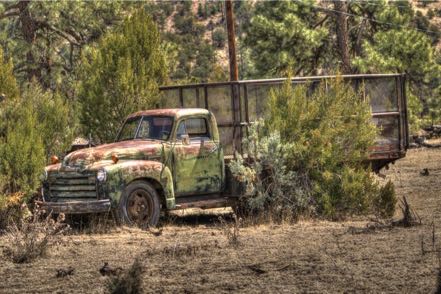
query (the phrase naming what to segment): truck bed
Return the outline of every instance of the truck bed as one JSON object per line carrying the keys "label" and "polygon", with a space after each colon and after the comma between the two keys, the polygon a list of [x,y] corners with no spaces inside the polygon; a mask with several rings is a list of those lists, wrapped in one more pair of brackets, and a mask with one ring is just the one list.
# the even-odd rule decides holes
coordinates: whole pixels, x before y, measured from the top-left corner
{"label": "truck bed", "polygon": [[[175,107],[182,108],[191,108],[195,107],[206,108],[213,112],[217,119],[222,145],[224,146],[225,160],[230,161],[236,151],[241,153],[241,142],[246,133],[247,125],[265,115],[266,108],[270,90],[281,86],[286,79],[266,79],[264,80],[248,80],[233,82],[207,83],[160,87],[162,98],[160,107],[165,108]],[[370,101],[372,112],[372,119],[379,129],[379,136],[371,151],[370,160],[374,169],[378,170],[388,164],[405,156],[408,145],[408,131],[407,110],[405,86],[405,76],[401,74],[361,74],[357,75],[345,75],[341,76],[346,82],[353,86],[355,90],[362,90],[364,100]],[[292,84],[307,84],[313,91],[320,82],[325,83],[337,76],[312,76],[292,78]]]}

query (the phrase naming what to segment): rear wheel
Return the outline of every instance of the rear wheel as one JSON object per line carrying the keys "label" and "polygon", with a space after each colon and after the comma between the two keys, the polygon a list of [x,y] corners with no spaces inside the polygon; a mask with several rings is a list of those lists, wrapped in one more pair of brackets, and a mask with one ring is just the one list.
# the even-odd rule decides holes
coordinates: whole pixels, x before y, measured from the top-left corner
{"label": "rear wheel", "polygon": [[145,228],[158,225],[160,214],[160,202],[158,194],[151,184],[144,181],[135,181],[128,185],[124,191],[119,204],[118,211],[119,217],[122,222],[131,225],[136,225],[142,228]]}

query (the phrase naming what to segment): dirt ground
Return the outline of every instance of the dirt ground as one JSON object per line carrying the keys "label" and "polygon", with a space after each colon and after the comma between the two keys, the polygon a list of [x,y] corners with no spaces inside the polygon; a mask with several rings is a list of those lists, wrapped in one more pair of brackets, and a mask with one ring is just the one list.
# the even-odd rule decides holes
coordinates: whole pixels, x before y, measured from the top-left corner
{"label": "dirt ground", "polygon": [[[121,228],[107,234],[75,234],[65,237],[62,245],[51,247],[48,255],[29,264],[14,264],[0,254],[0,293],[103,293],[107,278],[101,276],[99,270],[106,261],[113,267],[128,268],[137,256],[144,267],[142,286],[147,293],[253,292],[278,293],[390,292],[397,293],[432,293],[436,290],[439,261],[433,247],[441,246],[441,150],[416,149],[408,151],[408,156],[383,173],[396,184],[397,195],[407,197],[411,205],[422,219],[423,225],[411,228],[393,227],[366,231],[369,220],[355,220],[343,222],[303,221],[293,225],[264,225],[241,228],[239,235],[240,245],[236,248],[230,245],[223,229],[218,220],[218,214],[228,214],[229,210],[177,215],[174,224],[164,226],[162,233],[158,236],[138,229]],[[70,267],[75,269],[74,275],[56,279],[56,269]],[[432,239],[432,221],[435,228],[435,245]],[[5,239],[0,236],[0,251],[5,245]],[[424,176],[419,173],[426,167],[430,175]],[[396,218],[401,216],[397,209]]]}

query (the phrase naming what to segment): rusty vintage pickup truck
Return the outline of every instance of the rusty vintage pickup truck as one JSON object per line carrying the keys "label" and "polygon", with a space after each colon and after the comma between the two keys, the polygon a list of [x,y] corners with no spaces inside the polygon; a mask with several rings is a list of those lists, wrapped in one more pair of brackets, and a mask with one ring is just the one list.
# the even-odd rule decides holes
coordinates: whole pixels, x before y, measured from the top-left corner
{"label": "rusty vintage pickup truck", "polygon": [[117,213],[121,221],[132,224],[145,225],[157,225],[162,207],[168,210],[187,207],[198,207],[209,208],[229,205],[229,199],[225,190],[225,177],[224,158],[216,122],[214,115],[207,109],[172,109],[150,110],[134,113],[127,118],[114,143],[78,150],[67,155],[61,162],[50,165],[45,170],[45,179],[42,190],[43,200],[42,206],[56,213],[88,213],[109,211],[111,207],[117,208]]}
{"label": "rusty vintage pickup truck", "polygon": [[[240,194],[240,187],[229,175],[226,165],[234,152],[241,152],[241,138],[246,135],[248,124],[263,114],[269,89],[280,86],[284,79],[161,87],[167,98],[157,110],[141,111],[130,115],[125,121],[115,142],[91,148],[80,149],[70,153],[60,162],[54,157],[52,165],[46,167],[42,189],[42,207],[57,213],[88,213],[107,212],[114,209],[122,222],[144,226],[153,226],[158,223],[161,211],[193,207],[208,208],[231,206]],[[408,143],[407,116],[404,75],[357,75],[343,77],[356,88],[361,89],[372,105],[373,122],[379,127],[379,135],[370,155],[371,164],[375,171],[405,156]],[[293,83],[308,82],[311,86],[332,77],[293,78]],[[177,108],[166,108],[171,105]]]}

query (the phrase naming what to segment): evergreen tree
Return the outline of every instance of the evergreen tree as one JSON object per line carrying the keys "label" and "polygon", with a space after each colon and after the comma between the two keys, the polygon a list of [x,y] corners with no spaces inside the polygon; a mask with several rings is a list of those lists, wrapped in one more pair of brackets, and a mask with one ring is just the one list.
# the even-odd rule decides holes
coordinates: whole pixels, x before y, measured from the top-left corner
{"label": "evergreen tree", "polygon": [[82,49],[99,38],[109,26],[119,22],[123,11],[127,11],[132,6],[116,1],[112,2],[100,1],[67,1],[63,0],[55,2],[31,1],[21,1],[0,3],[0,42],[10,58],[14,57],[16,65],[14,73],[21,84],[36,79],[45,89],[60,90],[72,99],[75,93],[73,89],[76,81],[75,70],[80,60],[80,54]]}
{"label": "evergreen tree", "polygon": [[32,103],[22,103],[19,92],[13,72],[13,64],[11,59],[5,61],[3,52],[0,48],[0,91],[5,98],[0,104],[0,199],[6,194],[11,194],[20,191],[28,193],[35,189],[38,183],[38,177],[45,163],[44,148],[39,133],[37,116],[33,108]]}
{"label": "evergreen tree", "polygon": [[225,45],[227,36],[225,30],[222,28],[218,28],[213,31],[213,35],[212,37],[213,41],[213,45],[219,48],[223,48]]}
{"label": "evergreen tree", "polygon": [[13,66],[12,59],[7,60],[5,59],[3,50],[0,47],[0,95],[2,96],[0,99],[0,104],[4,100],[16,100],[19,96],[19,91],[15,77],[13,74]]}
{"label": "evergreen tree", "polygon": [[66,99],[58,92],[53,93],[52,91],[44,90],[39,83],[35,81],[30,81],[24,88],[22,96],[22,104],[28,104],[32,105],[32,110],[38,122],[34,127],[38,130],[44,149],[44,158],[49,159],[51,155],[57,155],[60,157],[69,149],[77,129],[78,124],[75,105],[67,99]]}
{"label": "evergreen tree", "polygon": [[[362,73],[406,73],[409,82],[408,97],[412,101],[408,104],[411,116],[411,120],[414,124],[419,122],[418,116],[428,115],[431,121],[441,118],[438,110],[441,106],[441,98],[434,90],[441,82],[441,65],[436,59],[436,52],[433,46],[434,41],[430,32],[416,31],[417,27],[427,31],[428,27],[424,27],[421,14],[415,13],[407,0],[389,5],[383,2],[378,2],[375,8],[363,6],[359,7],[360,11],[371,11],[378,22],[369,23],[373,34],[365,38],[361,45],[360,55],[355,58],[353,62],[356,68]],[[419,102],[415,100],[413,95],[419,98]],[[418,125],[411,128],[417,129]],[[416,28],[413,27],[416,22]]]}
{"label": "evergreen tree", "polygon": [[31,102],[25,102],[13,109],[13,115],[15,120],[10,122],[6,127],[5,134],[0,137],[0,194],[11,194],[20,191],[29,194],[35,191],[39,184],[39,179],[46,161],[43,142],[41,137],[38,118]]}
{"label": "evergreen tree", "polygon": [[313,27],[318,20],[318,15],[310,5],[315,2],[312,0],[302,2],[284,1],[271,2],[267,1],[259,2],[256,4],[254,13],[249,25],[244,28],[246,37],[244,38],[245,45],[249,47],[255,68],[255,77],[258,78],[278,76],[290,67],[293,60],[296,67],[291,69],[296,75],[302,72],[306,74],[314,70],[314,62],[310,62],[315,58],[317,52],[322,46],[328,34],[329,30],[325,27]]}
{"label": "evergreen tree", "polygon": [[119,30],[107,34],[100,40],[96,49],[91,50],[90,55],[84,61],[83,74],[79,96],[82,110],[80,120],[85,132],[91,134],[102,142],[107,142],[113,140],[123,119],[130,113],[142,109],[154,108],[159,98],[158,85],[162,84],[166,77],[166,64],[158,30],[151,17],[146,14],[143,10],[139,10],[127,19]]}
{"label": "evergreen tree", "polygon": [[12,61],[5,62],[0,49],[0,79],[1,83],[0,89],[5,94],[6,98],[0,105],[0,197],[21,191],[28,195],[34,192],[38,186],[43,168],[51,154],[62,154],[71,143],[75,129],[76,122],[74,118],[72,108],[59,94],[48,91],[44,91],[35,80],[24,87],[21,97],[12,72],[13,66]]}
{"label": "evergreen tree", "polygon": [[198,3],[197,14],[199,18],[205,18],[206,16],[205,11],[203,7],[201,2],[199,1]]}

